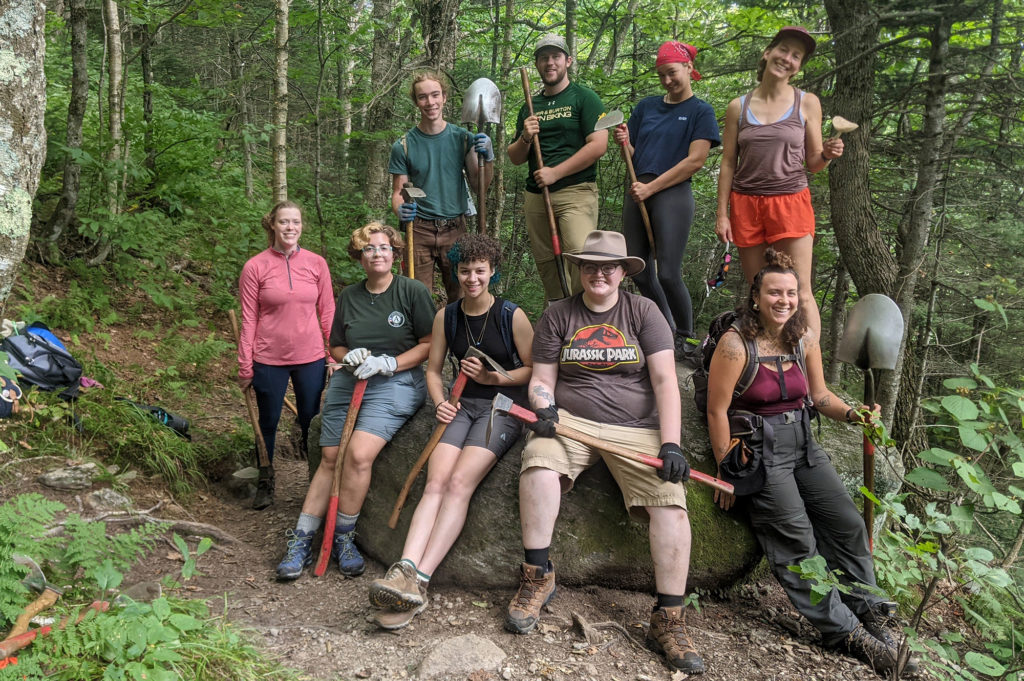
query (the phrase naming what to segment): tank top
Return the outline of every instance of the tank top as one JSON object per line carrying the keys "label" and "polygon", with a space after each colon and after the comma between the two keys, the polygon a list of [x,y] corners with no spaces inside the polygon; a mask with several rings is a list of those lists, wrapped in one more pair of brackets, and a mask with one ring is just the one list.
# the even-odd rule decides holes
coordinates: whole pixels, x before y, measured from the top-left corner
{"label": "tank top", "polygon": [[805,166],[805,127],[800,115],[802,92],[793,86],[794,102],[788,116],[769,124],[754,124],[747,119],[751,92],[743,98],[738,126],[739,161],[733,179],[732,190],[742,194],[765,196],[795,194],[808,186]]}
{"label": "tank top", "polygon": [[[464,358],[471,343],[493,359],[508,372],[516,367],[508,354],[500,332],[500,316],[503,299],[496,296],[488,312],[481,315],[468,316],[463,312],[460,304],[456,320],[456,326],[450,349],[453,355],[460,360]],[[481,385],[470,379],[463,392],[464,397],[492,400],[499,392],[509,396],[518,403],[525,404],[526,386],[507,386]],[[493,371],[488,364],[484,362],[485,369]]]}
{"label": "tank top", "polygon": [[[808,391],[807,381],[798,364],[794,362],[791,366],[780,374],[770,369],[764,364],[760,364],[754,379],[749,388],[732,402],[731,409],[751,412],[763,416],[778,414],[802,408]],[[783,381],[786,389],[786,399],[782,395],[782,385]]]}

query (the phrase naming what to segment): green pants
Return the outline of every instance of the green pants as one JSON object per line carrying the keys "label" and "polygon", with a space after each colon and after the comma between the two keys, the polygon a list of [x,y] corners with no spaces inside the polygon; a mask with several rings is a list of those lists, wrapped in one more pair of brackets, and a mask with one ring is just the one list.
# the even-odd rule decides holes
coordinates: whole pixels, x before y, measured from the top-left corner
{"label": "green pants", "polygon": [[[598,214],[598,193],[596,183],[587,182],[569,186],[549,194],[558,227],[561,249],[562,253],[579,253],[587,234],[597,228]],[[557,300],[567,296],[561,287],[557,268],[562,264],[553,251],[550,225],[547,215],[543,194],[525,193],[524,209],[531,248],[548,300]],[[578,268],[568,263],[564,263],[567,280],[570,288],[569,295],[581,291]]]}

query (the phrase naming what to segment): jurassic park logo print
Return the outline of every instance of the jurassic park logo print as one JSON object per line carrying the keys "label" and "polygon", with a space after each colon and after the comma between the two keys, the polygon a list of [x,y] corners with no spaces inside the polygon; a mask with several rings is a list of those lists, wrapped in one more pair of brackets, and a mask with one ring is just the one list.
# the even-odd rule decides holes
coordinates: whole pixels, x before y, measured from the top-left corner
{"label": "jurassic park logo print", "polygon": [[601,324],[579,328],[568,343],[561,349],[560,364],[575,364],[583,368],[596,371],[605,371],[623,364],[635,364],[639,362],[639,352],[636,345],[629,344],[621,331],[610,324]]}

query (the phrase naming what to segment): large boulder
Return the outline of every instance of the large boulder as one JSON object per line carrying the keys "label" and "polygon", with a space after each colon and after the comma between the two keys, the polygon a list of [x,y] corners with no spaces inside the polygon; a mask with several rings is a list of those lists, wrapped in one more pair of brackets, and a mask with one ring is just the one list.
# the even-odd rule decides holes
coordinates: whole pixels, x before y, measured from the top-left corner
{"label": "large boulder", "polygon": [[[563,497],[551,549],[560,582],[571,585],[595,584],[612,588],[652,590],[654,582],[646,525],[630,519],[622,503],[621,493],[605,466],[601,463],[579,477],[573,490]],[[515,588],[522,555],[518,501],[518,477],[522,447],[521,440],[499,462],[475,492],[463,532],[433,577],[433,583],[485,588]],[[396,435],[374,464],[373,480],[359,519],[357,542],[367,555],[386,565],[400,558],[412,514],[424,488],[425,472],[417,476],[395,530],[386,527],[395,502],[406,477],[436,424],[429,401]],[[689,588],[713,589],[731,585],[759,562],[761,553],[742,513],[724,513],[713,504],[711,489],[692,482],[687,487],[693,540],[689,578]],[[859,432],[822,418],[820,440],[828,450],[852,494],[859,498],[858,488],[862,482]],[[679,367],[683,420],[682,446],[694,469],[715,473],[706,427],[693,404],[689,372]],[[898,488],[899,480],[894,468],[880,455],[875,485],[881,495]],[[310,443],[319,441],[319,418],[310,434]]]}

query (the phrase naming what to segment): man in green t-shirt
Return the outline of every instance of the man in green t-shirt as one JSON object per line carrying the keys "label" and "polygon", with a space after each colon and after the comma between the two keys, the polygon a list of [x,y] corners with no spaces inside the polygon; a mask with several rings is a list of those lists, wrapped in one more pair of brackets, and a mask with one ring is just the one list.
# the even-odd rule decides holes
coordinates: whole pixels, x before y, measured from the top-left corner
{"label": "man in green t-shirt", "polygon": [[[567,296],[561,287],[557,268],[561,266],[553,251],[550,227],[542,193],[544,186],[548,189],[557,223],[562,252],[579,253],[586,235],[597,228],[598,196],[596,181],[596,162],[607,149],[608,131],[594,131],[595,124],[603,114],[604,107],[598,95],[587,87],[569,81],[568,70],[573,60],[562,36],[548,33],[538,41],[534,53],[536,66],[544,88],[532,98],[535,115],[529,116],[525,102],[519,113],[515,138],[506,150],[511,161],[515,166],[529,161],[524,210],[531,247],[548,300],[556,300]],[[568,264],[567,269],[570,279],[570,294],[581,290],[578,269]],[[530,146],[538,134],[545,167],[538,167]]]}
{"label": "man in green t-shirt", "polygon": [[[462,127],[448,124],[442,116],[448,93],[447,80],[441,73],[423,71],[414,76],[409,95],[420,112],[420,121],[392,146],[389,167],[393,182],[391,202],[393,210],[403,224],[413,221],[413,252],[407,255],[413,264],[415,278],[423,283],[434,293],[434,266],[438,265],[449,302],[461,296],[458,283],[447,257],[448,251],[457,239],[465,233],[465,215],[470,208],[466,179],[477,188],[479,171],[478,154],[485,157],[483,176],[485,190],[491,181],[494,157],[490,139],[482,132],[474,135]],[[425,193],[425,198],[407,204],[402,197],[403,185],[410,181]]]}

